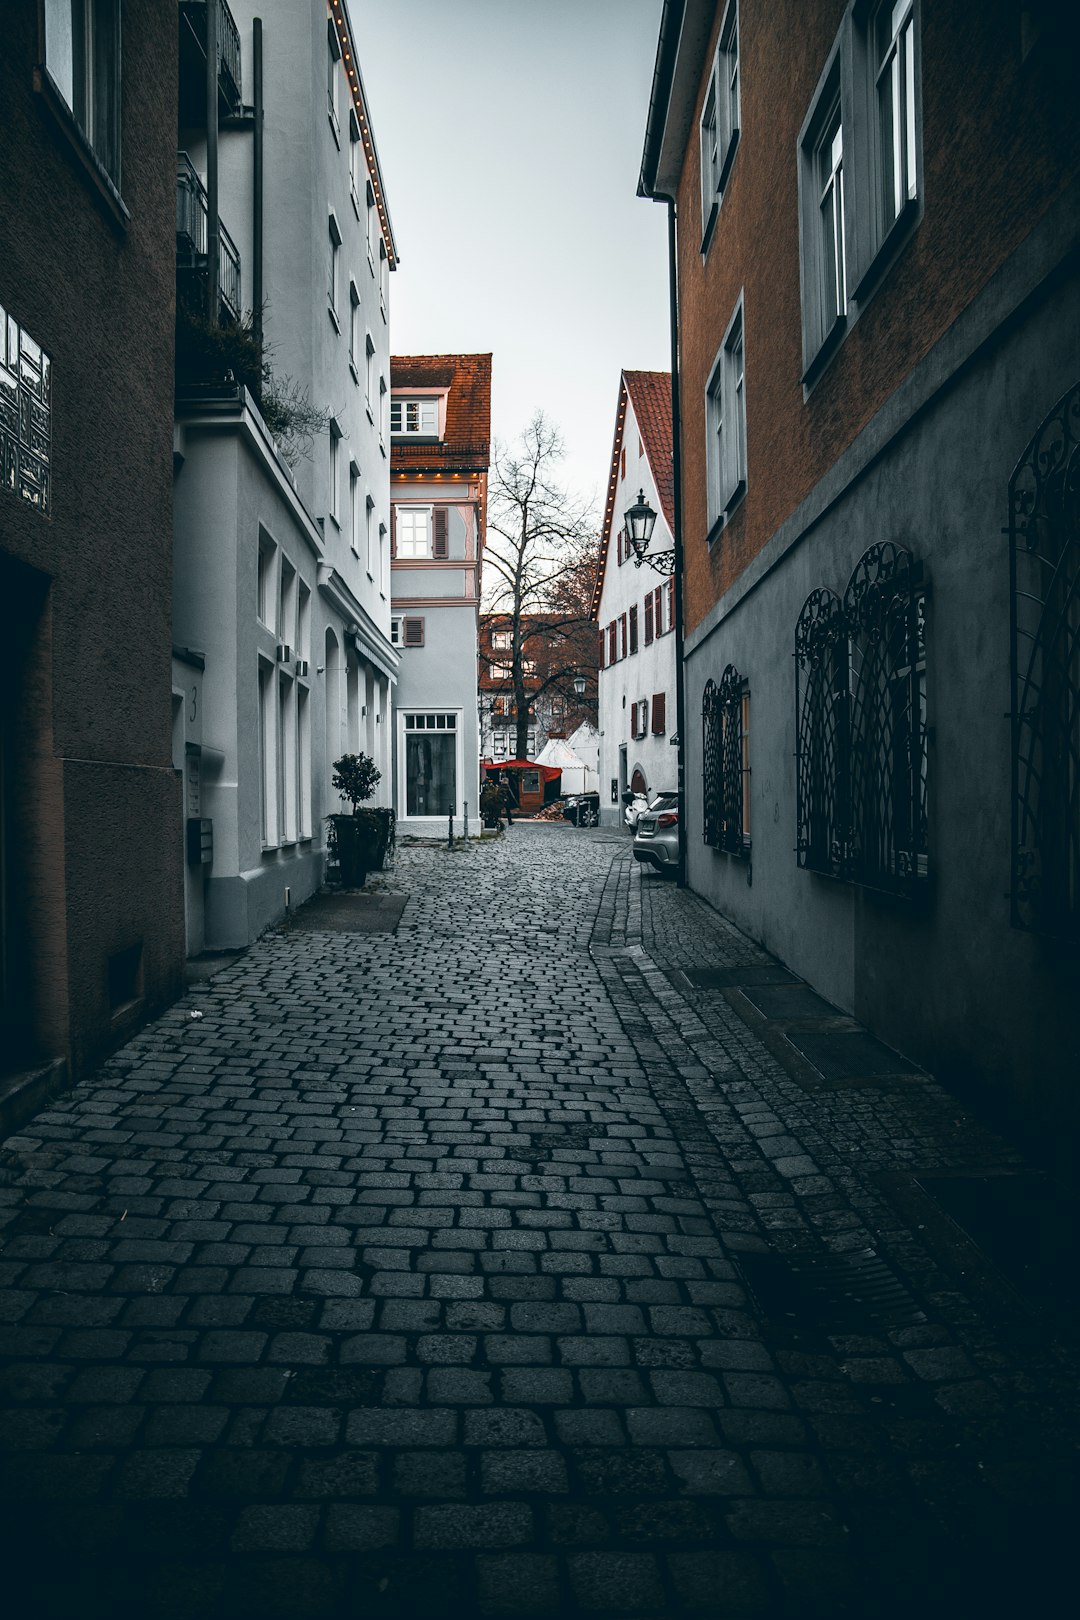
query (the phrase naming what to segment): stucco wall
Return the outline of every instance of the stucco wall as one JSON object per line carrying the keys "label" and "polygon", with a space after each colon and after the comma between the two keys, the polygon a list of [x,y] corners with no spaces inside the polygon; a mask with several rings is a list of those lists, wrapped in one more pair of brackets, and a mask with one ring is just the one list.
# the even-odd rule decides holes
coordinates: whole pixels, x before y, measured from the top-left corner
{"label": "stucco wall", "polygon": [[[941,385],[925,407],[905,419],[897,411],[881,453],[802,536],[790,535],[752,585],[720,602],[715,629],[691,639],[687,670],[690,883],[846,1011],[852,1012],[890,1043],[948,1078],[972,1081],[1017,1103],[1043,1124],[1075,1128],[1080,1121],[1075,1084],[1080,1048],[1073,968],[1053,945],[1009,926],[1010,822],[1009,562],[1006,536],[1008,479],[1032,434],[1080,372],[1080,289],[1074,269],[1052,274],[1027,296],[1020,254],[974,307],[981,315],[1020,298],[1019,310],[951,371],[935,352],[920,374]],[[796,618],[809,591],[820,584],[842,591],[852,567],[867,545],[895,539],[923,561],[930,584],[927,641],[931,892],[925,908],[906,906],[798,869],[795,857],[795,703],[792,649]],[[700,692],[731,660],[748,680],[751,693],[752,869],[702,844]],[[1064,249],[1080,241],[1076,209],[1055,226]]]}

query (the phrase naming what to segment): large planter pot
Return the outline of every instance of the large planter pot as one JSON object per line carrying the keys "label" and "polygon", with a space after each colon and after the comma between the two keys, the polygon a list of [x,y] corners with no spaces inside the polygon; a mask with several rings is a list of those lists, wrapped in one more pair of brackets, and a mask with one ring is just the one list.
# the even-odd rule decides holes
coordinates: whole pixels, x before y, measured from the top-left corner
{"label": "large planter pot", "polygon": [[334,815],[328,818],[333,826],[340,875],[341,887],[347,889],[363,886],[367,873],[371,869],[365,842],[361,835],[361,828],[357,818],[350,815]]}
{"label": "large planter pot", "polygon": [[387,856],[395,841],[395,813],[390,807],[361,810],[356,819],[362,828],[361,836],[368,861],[367,870],[382,870]]}

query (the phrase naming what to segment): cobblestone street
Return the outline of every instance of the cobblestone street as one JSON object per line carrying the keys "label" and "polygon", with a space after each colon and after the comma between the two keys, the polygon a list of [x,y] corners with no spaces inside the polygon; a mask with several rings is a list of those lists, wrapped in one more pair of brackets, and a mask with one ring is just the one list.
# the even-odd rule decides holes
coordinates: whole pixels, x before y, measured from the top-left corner
{"label": "cobblestone street", "polygon": [[307,1617],[768,1617],[1058,1613],[1054,1582],[1075,1529],[1076,1367],[1068,1341],[936,1226],[915,1175],[1022,1170],[1023,1158],[921,1073],[871,1073],[850,1084],[780,1061],[776,1021],[739,1006],[739,987],[786,983],[776,964],[689,893],[635,867],[621,835],[517,823],[507,836],[465,849],[407,847],[376,887],[408,895],[395,932],[349,932],[299,919],[228,964],[4,1144],[0,1184],[5,1555],[36,1615]]}

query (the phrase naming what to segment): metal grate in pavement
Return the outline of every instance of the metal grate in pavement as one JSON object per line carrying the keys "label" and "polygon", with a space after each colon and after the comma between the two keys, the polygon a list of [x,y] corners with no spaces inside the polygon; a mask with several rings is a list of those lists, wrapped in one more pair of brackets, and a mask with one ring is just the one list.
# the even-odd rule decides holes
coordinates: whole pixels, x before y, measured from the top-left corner
{"label": "metal grate in pavement", "polygon": [[834,1018],[840,1015],[837,1008],[815,993],[808,985],[794,983],[739,987],[746,997],[766,1018],[784,1021]]}
{"label": "metal grate in pavement", "polygon": [[834,1255],[784,1256],[769,1253],[741,1252],[734,1260],[765,1317],[789,1328],[835,1333],[917,1324],[926,1319],[911,1293],[889,1265],[871,1248]]}
{"label": "metal grate in pavement", "polygon": [[801,982],[796,975],[778,964],[747,964],[728,968],[685,968],[677,970],[695,989],[712,989],[764,985],[799,985]]}
{"label": "metal grate in pavement", "polygon": [[787,1031],[786,1038],[796,1049],[828,1082],[859,1078],[922,1074],[916,1066],[864,1031],[840,1032],[805,1032]]}

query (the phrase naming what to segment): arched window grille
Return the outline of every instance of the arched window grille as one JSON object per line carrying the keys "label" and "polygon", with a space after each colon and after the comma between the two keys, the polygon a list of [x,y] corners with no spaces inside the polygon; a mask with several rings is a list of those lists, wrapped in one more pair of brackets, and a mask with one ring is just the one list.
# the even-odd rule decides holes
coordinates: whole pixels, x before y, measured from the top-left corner
{"label": "arched window grille", "polygon": [[887,541],[868,548],[855,567],[842,600],[825,587],[814,591],[804,604],[796,629],[797,775],[797,856],[800,866],[892,893],[913,894],[928,877],[928,748],[925,659],[925,595],[920,566],[907,550]]}
{"label": "arched window grille", "polygon": [[704,842],[712,847],[737,856],[748,855],[750,850],[749,807],[748,711],[749,699],[746,683],[735,667],[729,663],[718,684],[709,679],[703,693],[704,785]]}
{"label": "arched window grille", "polygon": [[1011,917],[1015,926],[1075,938],[1080,932],[1080,387],[1078,383],[1057,405],[1038,430],[1013,473],[1009,486],[1009,530],[1011,577],[1012,772],[1013,780]]}
{"label": "arched window grille", "polygon": [[795,635],[796,683],[797,857],[799,866],[837,877],[845,875],[847,840],[847,766],[848,762],[847,639],[842,603],[832,590],[822,586],[811,593],[800,612]]}

